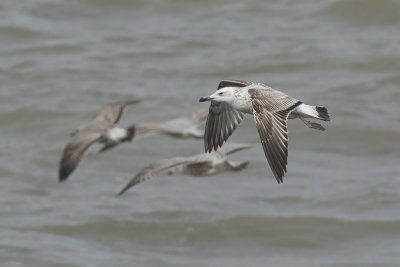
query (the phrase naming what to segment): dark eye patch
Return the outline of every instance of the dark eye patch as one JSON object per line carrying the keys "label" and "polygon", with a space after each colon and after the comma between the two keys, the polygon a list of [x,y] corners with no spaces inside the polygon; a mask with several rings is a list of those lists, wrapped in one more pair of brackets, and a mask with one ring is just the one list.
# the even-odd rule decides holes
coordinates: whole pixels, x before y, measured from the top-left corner
{"label": "dark eye patch", "polygon": [[218,95],[223,95],[223,92],[219,92],[221,93],[218,93]]}

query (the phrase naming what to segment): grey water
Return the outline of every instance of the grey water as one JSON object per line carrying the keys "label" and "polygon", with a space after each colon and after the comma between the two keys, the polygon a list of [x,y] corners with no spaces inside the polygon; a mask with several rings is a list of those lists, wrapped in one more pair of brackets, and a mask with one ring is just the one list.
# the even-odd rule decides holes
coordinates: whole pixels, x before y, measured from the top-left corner
{"label": "grey water", "polygon": [[[4,1],[0,2],[0,249],[0,266],[330,266],[400,266],[400,2],[393,0],[334,0],[274,1],[254,0],[244,1],[210,0],[204,1],[54,0]],[[250,160],[250,166],[241,172],[198,178],[181,175],[158,175],[148,182],[138,185],[119,198],[114,195],[142,168],[156,160],[176,156],[190,156],[204,151],[202,140],[185,139],[181,140],[155,134],[102,154],[95,153],[99,147],[91,148],[69,180],[60,184],[57,177],[59,158],[72,130],[91,121],[103,103],[138,98],[143,101],[126,109],[120,125],[149,121],[164,121],[205,106],[198,99],[215,91],[220,79],[237,79],[263,82],[308,104],[327,106],[332,118],[324,133],[310,129],[299,121],[290,121],[288,171],[283,184],[276,183],[260,147],[230,155],[231,160]],[[229,142],[258,142],[259,138],[252,118],[248,116],[230,138]]]}

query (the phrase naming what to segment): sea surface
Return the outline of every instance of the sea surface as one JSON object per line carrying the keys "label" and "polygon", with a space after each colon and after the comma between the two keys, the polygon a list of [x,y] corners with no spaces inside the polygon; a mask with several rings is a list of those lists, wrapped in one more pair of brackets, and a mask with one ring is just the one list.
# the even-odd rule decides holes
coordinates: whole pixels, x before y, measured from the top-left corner
{"label": "sea surface", "polygon": [[[300,266],[345,267],[400,266],[400,2],[393,0],[329,0],[237,1],[219,0],[193,1],[171,0],[160,1],[98,0],[5,0],[0,3],[0,266],[149,266],[153,267],[254,266]],[[97,153],[99,146],[92,146],[77,169],[65,183],[59,183],[57,175],[60,156],[74,129],[90,122],[104,103],[140,98],[142,102],[127,108],[119,125],[126,126],[138,122],[165,121],[209,105],[198,101],[200,97],[213,93],[221,79],[237,79],[263,82],[308,104],[327,106],[332,119],[325,132],[309,129],[300,121],[290,121],[288,126],[290,134],[288,168],[283,184],[277,185],[260,147],[230,155],[231,160],[250,160],[250,166],[243,171],[198,178],[178,174],[171,176],[161,174],[116,198],[115,194],[142,168],[155,161],[169,157],[193,155],[205,151],[202,140],[180,139],[154,134],[102,154]],[[252,117],[248,115],[228,142],[260,142]]]}

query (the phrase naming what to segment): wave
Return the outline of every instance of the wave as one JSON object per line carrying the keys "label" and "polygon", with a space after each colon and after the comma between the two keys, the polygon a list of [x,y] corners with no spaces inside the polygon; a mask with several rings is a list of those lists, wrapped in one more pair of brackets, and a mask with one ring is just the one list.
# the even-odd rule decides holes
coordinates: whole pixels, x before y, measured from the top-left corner
{"label": "wave", "polygon": [[347,22],[356,26],[379,26],[398,25],[400,21],[400,6],[397,2],[390,0],[339,0],[333,2],[328,6],[318,11],[316,15],[322,15],[331,17],[338,20]]}
{"label": "wave", "polygon": [[[390,235],[397,232],[400,221],[396,220],[391,221],[365,220],[354,221],[325,217],[304,216],[284,217],[252,216],[238,216],[225,219],[211,219],[207,221],[189,220],[188,216],[194,215],[194,219],[199,215],[192,212],[172,211],[168,213],[161,212],[158,222],[153,219],[158,214],[152,213],[149,220],[144,220],[144,214],[138,214],[130,219],[118,220],[111,218],[98,218],[94,221],[75,225],[50,225],[35,227],[23,227],[24,231],[31,230],[48,232],[60,235],[93,238],[98,238],[99,233],[104,238],[115,238],[125,240],[133,240],[137,242],[151,244],[156,238],[161,242],[176,242],[183,239],[187,242],[203,242],[212,243],[213,241],[224,242],[236,240],[258,242],[266,238],[276,245],[296,247],[313,246],[318,246],[333,239],[343,241],[371,236]],[[161,219],[168,214],[168,220]],[[137,215],[141,219],[136,219]]]}

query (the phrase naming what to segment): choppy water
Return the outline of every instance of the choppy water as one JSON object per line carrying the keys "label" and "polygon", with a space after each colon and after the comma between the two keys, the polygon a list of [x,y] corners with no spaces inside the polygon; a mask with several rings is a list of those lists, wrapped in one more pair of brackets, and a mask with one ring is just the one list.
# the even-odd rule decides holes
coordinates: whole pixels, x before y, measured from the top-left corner
{"label": "choppy water", "polygon": [[[41,0],[19,1],[0,1],[0,121],[1,125],[0,176],[0,266],[341,266],[400,266],[400,261],[400,70],[400,2],[392,0],[224,1],[156,1],[100,0],[66,1]],[[267,165],[261,148],[240,152],[231,158],[251,160],[250,168],[242,172],[199,178],[178,175],[170,177],[160,176],[131,190],[121,198],[113,197],[135,173],[150,162],[170,156],[186,156],[203,152],[201,140],[178,140],[155,135],[99,156],[93,148],[67,183],[58,184],[57,170],[60,154],[69,137],[69,132],[79,125],[89,122],[103,103],[124,99],[143,98],[143,102],[126,110],[121,125],[144,121],[163,121],[204,106],[197,99],[214,91],[219,81],[225,78],[262,81],[307,103],[327,106],[333,119],[324,133],[310,130],[297,120],[289,122],[290,142],[288,173],[282,186],[277,184]],[[230,142],[255,142],[258,136],[251,118],[247,118],[231,138]]]}

